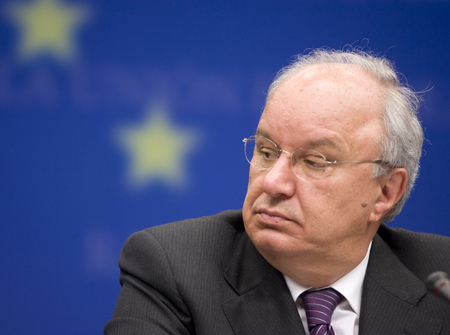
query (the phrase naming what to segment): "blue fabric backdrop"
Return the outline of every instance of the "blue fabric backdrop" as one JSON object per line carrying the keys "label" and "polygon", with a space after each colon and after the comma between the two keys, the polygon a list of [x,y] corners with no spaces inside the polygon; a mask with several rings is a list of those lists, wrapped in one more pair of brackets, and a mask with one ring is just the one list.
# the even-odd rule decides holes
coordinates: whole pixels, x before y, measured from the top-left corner
{"label": "blue fabric backdrop", "polygon": [[450,2],[434,0],[370,1],[292,0],[166,1],[13,0],[0,2],[0,221],[0,285],[0,333],[5,334],[98,334],[111,315],[119,289],[117,260],[122,244],[132,232],[169,221],[214,213],[225,209],[241,207],[246,190],[248,165],[243,156],[242,138],[253,134],[263,107],[266,89],[276,72],[296,54],[313,47],[341,48],[348,44],[364,46],[391,59],[417,91],[427,91],[421,113],[426,136],[421,176],[404,211],[391,225],[416,230],[450,235],[449,213],[450,185],[450,110]]}

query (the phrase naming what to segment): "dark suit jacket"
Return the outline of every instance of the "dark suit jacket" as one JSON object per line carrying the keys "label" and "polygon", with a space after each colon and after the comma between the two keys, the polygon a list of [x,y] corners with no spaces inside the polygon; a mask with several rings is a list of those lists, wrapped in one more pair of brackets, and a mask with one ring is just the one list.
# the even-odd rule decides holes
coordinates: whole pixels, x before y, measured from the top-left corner
{"label": "dark suit jacket", "polygon": [[[113,316],[104,328],[105,334],[195,334],[199,335],[254,334],[305,334],[294,302],[281,274],[266,262],[250,241],[244,229],[240,211],[227,211],[214,216],[192,219],[155,227],[133,234],[125,244],[119,259],[121,289]],[[440,269],[450,274],[450,238],[435,235],[415,233],[400,229],[392,229],[382,225],[374,239],[363,289],[360,324],[360,334],[395,335],[403,334],[418,335],[450,334],[450,303],[439,299],[428,292],[423,282],[430,273]]]}

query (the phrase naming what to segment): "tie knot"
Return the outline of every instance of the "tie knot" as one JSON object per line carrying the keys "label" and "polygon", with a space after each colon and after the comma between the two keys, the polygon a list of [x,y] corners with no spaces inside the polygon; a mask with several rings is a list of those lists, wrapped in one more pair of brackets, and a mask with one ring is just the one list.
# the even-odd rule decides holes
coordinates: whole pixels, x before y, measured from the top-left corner
{"label": "tie knot", "polygon": [[321,325],[325,325],[330,326],[331,318],[332,314],[342,298],[341,294],[332,288],[328,288],[323,290],[313,291],[309,291],[305,292],[301,295],[306,313],[309,327],[310,331],[315,327]]}

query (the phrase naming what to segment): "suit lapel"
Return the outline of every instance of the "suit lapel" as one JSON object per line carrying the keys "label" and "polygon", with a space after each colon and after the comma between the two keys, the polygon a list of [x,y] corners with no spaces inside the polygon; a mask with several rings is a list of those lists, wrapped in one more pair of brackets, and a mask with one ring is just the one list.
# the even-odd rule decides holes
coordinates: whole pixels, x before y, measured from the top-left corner
{"label": "suit lapel", "polygon": [[374,239],[363,287],[363,293],[361,309],[360,334],[395,334],[426,335],[439,334],[443,323],[437,318],[421,310],[417,306],[420,300],[427,292],[425,285],[400,262],[380,236],[376,235]]}
{"label": "suit lapel", "polygon": [[256,334],[260,335],[279,334],[305,334],[296,306],[281,274],[271,266],[267,262],[257,251],[245,233],[243,233],[236,246],[236,251],[224,275],[226,280],[240,296],[224,303],[223,308],[226,316],[235,333],[243,335]]}

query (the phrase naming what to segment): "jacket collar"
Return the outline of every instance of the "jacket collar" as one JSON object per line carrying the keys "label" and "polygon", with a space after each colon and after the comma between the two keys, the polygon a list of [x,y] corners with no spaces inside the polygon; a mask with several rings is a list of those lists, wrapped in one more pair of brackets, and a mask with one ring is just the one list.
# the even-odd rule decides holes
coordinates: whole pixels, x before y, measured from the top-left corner
{"label": "jacket collar", "polygon": [[237,243],[234,255],[224,275],[227,281],[237,293],[238,297],[224,303],[223,308],[226,316],[235,333],[243,335],[256,334],[260,335],[279,334],[297,334],[304,335],[303,326],[299,317],[296,305],[291,296],[281,273],[275,269],[261,256],[245,233],[243,233]]}

